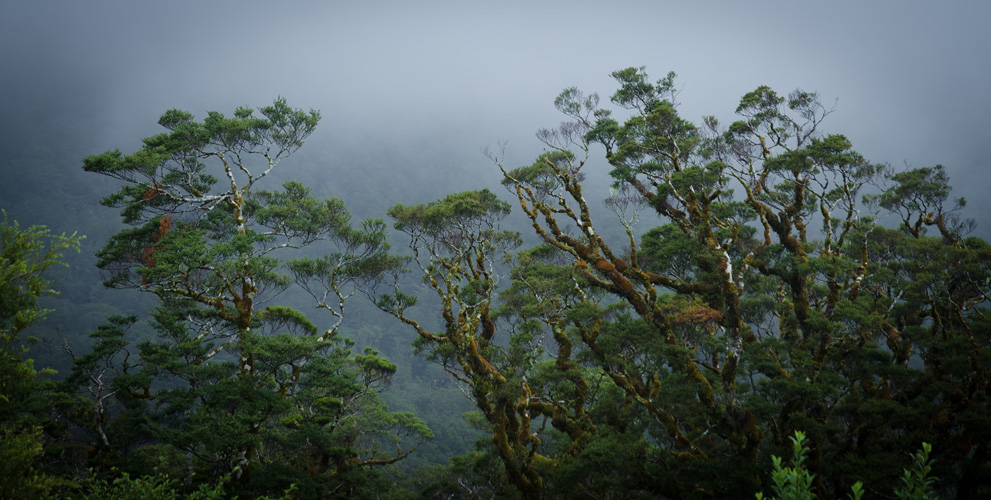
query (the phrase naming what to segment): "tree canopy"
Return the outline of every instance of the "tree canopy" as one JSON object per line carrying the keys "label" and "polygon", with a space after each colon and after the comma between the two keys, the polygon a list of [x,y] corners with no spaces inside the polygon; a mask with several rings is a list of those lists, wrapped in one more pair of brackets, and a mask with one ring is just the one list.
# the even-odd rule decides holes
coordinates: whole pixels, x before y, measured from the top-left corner
{"label": "tree canopy", "polygon": [[[354,341],[337,334],[346,313],[345,302],[383,267],[388,247],[382,221],[368,220],[355,227],[341,199],[315,199],[304,184],[288,180],[279,191],[261,190],[260,183],[312,133],[321,115],[290,108],[281,97],[257,115],[251,108],[238,108],[230,118],[213,111],[201,122],[182,110],[164,112],[158,123],[169,131],[146,139],[140,151],[126,155],[116,150],[85,158],[84,169],[121,180],[122,189],[102,200],[104,205],[120,208],[123,221],[133,226],[116,233],[98,253],[108,286],[151,291],[162,303],[152,315],[157,338],[137,345],[136,357],[114,357],[124,348],[122,319],[116,317],[94,334],[99,350],[75,359],[75,373],[87,374],[94,354],[102,353],[101,364],[114,366],[115,379],[106,391],[131,414],[139,415],[138,438],[165,443],[184,456],[186,482],[232,473],[245,492],[278,492],[294,483],[309,492],[347,488],[345,479],[370,468],[400,461],[433,433],[410,413],[389,413],[378,397],[397,368],[370,348],[353,354]],[[273,301],[293,285],[309,294],[326,316],[317,322],[290,306]],[[97,416],[102,454],[128,453],[126,443],[111,443],[99,422],[111,414]],[[324,243],[323,255],[314,259],[300,250]],[[95,395],[91,376],[75,379]],[[266,473],[266,481],[252,478],[253,473]]]}
{"label": "tree canopy", "polygon": [[36,370],[32,359],[27,356],[27,339],[21,337],[26,328],[43,320],[49,311],[38,304],[42,296],[58,294],[45,274],[53,266],[62,265],[63,251],[78,250],[81,236],[53,235],[45,227],[35,226],[23,228],[15,221],[9,221],[4,211],[0,224],[0,343],[0,451],[4,458],[0,463],[0,498],[40,495],[63,482],[48,473],[41,467],[45,441],[44,432],[57,433],[57,425],[49,415],[48,399],[56,395],[52,384],[43,377],[52,373],[49,369]]}
{"label": "tree canopy", "polygon": [[[722,496],[758,485],[760,465],[770,451],[785,449],[792,432],[803,429],[817,442],[811,462],[821,493],[840,491],[864,476],[879,485],[896,477],[885,461],[916,448],[921,441],[943,443],[935,452],[943,463],[963,468],[959,491],[983,490],[988,448],[971,440],[987,422],[987,244],[964,235],[946,202],[948,187],[942,167],[901,172],[866,161],[843,135],[822,133],[821,122],[830,112],[814,93],[797,90],[784,97],[765,86],[743,96],[736,111],[740,119],[724,129],[714,117],[704,117],[701,127],[678,116],[672,74],[652,84],[641,67],[613,72],[619,87],[611,101],[630,114],[622,123],[598,103],[598,97],[567,88],[554,103],[571,121],[537,133],[548,149],[532,166],[503,170],[508,186],[539,237],[567,257],[575,278],[617,300],[630,316],[605,334],[580,336],[591,365],[603,371],[623,394],[624,406],[636,406],[654,422],[645,432],[660,469],[653,478],[658,493],[676,496]],[[607,242],[582,191],[582,169],[599,145],[612,168],[616,194],[608,202],[626,229],[627,239]],[[631,212],[650,210],[662,224],[639,241],[629,222]],[[889,211],[902,219],[902,228],[885,228],[876,222]],[[927,227],[939,229],[939,237],[927,236]],[[605,317],[611,309],[596,305]]]}

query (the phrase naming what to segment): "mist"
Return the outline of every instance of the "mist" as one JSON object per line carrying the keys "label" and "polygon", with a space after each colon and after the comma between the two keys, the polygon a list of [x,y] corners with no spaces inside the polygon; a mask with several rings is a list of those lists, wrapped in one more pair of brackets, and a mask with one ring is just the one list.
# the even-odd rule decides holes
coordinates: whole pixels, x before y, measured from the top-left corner
{"label": "mist", "polygon": [[[172,2],[161,4],[98,1],[8,5],[0,23],[1,91],[6,103],[0,122],[4,142],[3,173],[16,168],[17,148],[30,144],[70,143],[81,156],[110,149],[135,150],[141,138],[158,132],[157,116],[166,109],[181,108],[202,116],[208,109],[230,113],[237,105],[264,106],[281,94],[294,106],[321,110],[324,118],[301,155],[325,160],[298,165],[312,177],[342,178],[361,167],[336,161],[364,157],[385,180],[441,176],[444,189],[468,189],[498,182],[497,172],[478,149],[507,140],[507,164],[529,163],[543,149],[532,133],[562,120],[551,103],[559,91],[569,85],[600,94],[604,103],[614,88],[609,72],[629,66],[645,66],[654,78],[677,71],[682,116],[696,121],[708,114],[729,122],[740,96],[762,84],[785,93],[797,87],[816,92],[836,109],[823,126],[828,133],[844,133],[870,161],[925,166],[940,163],[948,167],[957,195],[972,200],[967,214],[977,217],[991,209],[981,192],[991,184],[991,175],[981,162],[985,119],[991,100],[981,84],[987,77],[986,53],[991,44],[984,23],[991,11],[985,2],[958,2],[949,7],[928,2],[796,4],[784,1],[748,3],[567,2],[482,4],[471,2],[371,2],[366,4],[299,2],[279,6],[266,2]],[[61,159],[57,170],[76,178],[80,163]],[[318,195],[334,195],[336,182],[327,180]],[[13,186],[4,182],[3,197],[14,196]]]}

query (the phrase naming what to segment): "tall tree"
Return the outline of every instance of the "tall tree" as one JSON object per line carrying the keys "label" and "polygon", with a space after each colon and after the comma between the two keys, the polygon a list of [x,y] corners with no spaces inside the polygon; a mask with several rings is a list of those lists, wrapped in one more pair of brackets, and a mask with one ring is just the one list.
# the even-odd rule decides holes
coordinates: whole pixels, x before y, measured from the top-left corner
{"label": "tall tree", "polygon": [[45,273],[51,266],[62,265],[62,254],[68,250],[78,250],[82,237],[50,234],[43,226],[20,227],[16,221],[10,223],[4,210],[0,224],[0,447],[3,459],[0,463],[0,498],[17,498],[40,495],[61,481],[42,472],[41,463],[45,434],[54,431],[52,400],[55,390],[51,383],[43,379],[43,375],[54,373],[50,370],[36,370],[32,359],[27,357],[26,339],[20,337],[26,328],[43,320],[49,311],[39,306],[39,299],[45,295],[57,295]]}
{"label": "tall tree", "polygon": [[[533,165],[501,171],[539,238],[565,255],[584,282],[624,303],[636,317],[634,338],[627,327],[580,338],[590,360],[659,425],[650,431],[668,494],[678,496],[718,496],[757,487],[759,466],[770,450],[786,450],[791,432],[805,429],[816,444],[812,458],[820,492],[849,487],[871,462],[880,476],[898,477],[899,460],[924,441],[944,444],[935,452],[968,470],[984,470],[988,441],[974,424],[989,419],[986,395],[988,336],[981,304],[987,297],[986,243],[962,238],[943,204],[948,189],[941,169],[896,173],[866,161],[842,135],[822,135],[819,125],[830,112],[812,92],[795,91],[785,99],[766,86],[745,95],[736,111],[742,118],[724,130],[711,116],[700,127],[678,116],[673,73],[652,84],[641,67],[613,72],[619,86],[611,101],[630,113],[622,124],[598,104],[598,97],[567,88],[554,103],[571,121],[537,134],[549,149]],[[596,144],[603,146],[615,180],[615,196],[609,201],[627,236],[610,242],[583,193],[583,170]],[[886,230],[865,214],[860,191],[889,179],[895,185],[875,199],[875,206],[900,213],[906,233]],[[643,209],[653,210],[662,225],[639,238],[631,224]],[[969,471],[962,480],[970,492],[987,487]],[[921,229],[937,226],[941,237],[929,240]],[[946,363],[947,353],[960,354],[960,362]],[[962,410],[966,419],[947,418]],[[905,269],[891,279],[891,269]]]}
{"label": "tall tree", "polygon": [[[598,429],[588,408],[597,404],[612,385],[602,372],[577,360],[573,347],[576,338],[597,336],[605,324],[597,306],[600,295],[569,267],[558,249],[545,245],[511,254],[521,243],[518,233],[500,229],[500,222],[509,212],[509,205],[487,190],[457,193],[427,204],[393,206],[389,212],[398,230],[410,236],[411,261],[440,303],[440,327],[430,328],[432,317],[418,317],[413,313],[418,297],[403,292],[398,271],[387,284],[392,290],[378,297],[379,306],[413,328],[419,336],[413,344],[447,369],[479,410],[477,425],[488,432],[489,437],[480,454],[463,458],[502,466],[482,468],[496,475],[486,478],[489,484],[509,483],[525,498],[541,498],[547,495],[597,491],[598,487],[586,478],[560,478],[556,471],[572,464],[584,452]],[[460,477],[455,490],[476,481],[471,477]],[[554,482],[548,490],[547,480]]]}
{"label": "tall tree", "polygon": [[[139,345],[142,368],[118,379],[129,388],[127,405],[142,405],[154,400],[157,417],[156,434],[185,453],[190,476],[200,467],[217,474],[235,470],[247,485],[251,471],[279,461],[284,452],[298,457],[290,461],[312,472],[310,479],[327,487],[344,472],[399,461],[431,433],[415,417],[385,413],[375,395],[396,368],[372,351],[354,355],[349,341],[338,336],[347,300],[362,282],[378,274],[388,249],[382,221],[368,220],[355,228],[341,199],[315,199],[300,182],[285,182],[280,191],[259,190],[260,183],[313,132],[321,115],[290,108],[281,97],[257,115],[253,109],[239,107],[231,118],[213,111],[201,122],[185,111],[169,110],[158,121],[168,132],[145,139],[142,149],[127,156],[115,150],[85,158],[84,169],[123,181],[123,188],[102,200],[103,205],[120,208],[123,220],[133,226],[114,235],[98,254],[108,287],[136,288],[159,296],[162,304],[153,317],[159,340]],[[322,328],[297,311],[272,300],[294,283],[310,294],[329,317]],[[409,435],[395,452],[384,452],[373,434]],[[328,242],[332,247],[322,258],[292,257],[317,242]],[[309,440],[291,437],[300,433],[314,436]],[[381,418],[361,417],[371,410]],[[349,432],[338,431],[346,421]]]}
{"label": "tall tree", "polygon": [[509,213],[510,206],[487,190],[452,194],[441,200],[414,206],[397,205],[388,210],[396,228],[409,236],[413,262],[422,274],[423,280],[437,296],[441,304],[442,329],[434,332],[412,316],[409,309],[416,304],[417,298],[400,290],[402,268],[395,268],[392,281],[385,283],[393,289],[379,296],[377,305],[414,329],[418,336],[415,344],[444,366],[463,386],[466,394],[475,404],[491,428],[493,444],[505,467],[507,477],[526,498],[538,498],[542,489],[541,479],[535,468],[541,457],[536,453],[540,440],[530,431],[529,390],[526,380],[527,368],[502,349],[496,336],[494,298],[501,276],[496,266],[506,253],[520,244],[518,233],[499,230],[499,221]]}

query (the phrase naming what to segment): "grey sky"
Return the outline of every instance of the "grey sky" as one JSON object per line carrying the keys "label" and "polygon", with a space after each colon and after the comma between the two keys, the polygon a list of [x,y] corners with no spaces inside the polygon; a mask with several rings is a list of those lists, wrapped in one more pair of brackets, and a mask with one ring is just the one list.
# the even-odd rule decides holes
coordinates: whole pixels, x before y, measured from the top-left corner
{"label": "grey sky", "polygon": [[[175,106],[201,114],[205,109],[230,110],[240,104],[263,105],[282,94],[294,105],[323,111],[320,140],[422,143],[426,151],[453,151],[472,159],[480,146],[509,139],[509,161],[530,161],[541,149],[532,132],[561,121],[551,103],[561,88],[574,85],[607,98],[615,88],[607,73],[627,66],[645,66],[655,79],[672,70],[678,72],[683,116],[695,120],[708,113],[729,121],[741,95],[764,83],[785,94],[796,87],[818,91],[827,103],[837,99],[837,110],[826,122],[826,131],[846,134],[869,160],[920,166],[942,163],[950,169],[956,196],[966,196],[985,236],[989,233],[982,215],[991,210],[984,193],[991,185],[984,149],[991,136],[986,123],[991,104],[987,84],[991,61],[991,1],[817,1],[664,2],[660,1],[481,2],[464,0],[407,2],[37,1],[7,2],[0,10],[0,89],[8,103],[59,103],[61,99],[93,100],[106,112],[92,120],[93,151],[137,146],[138,138],[157,132],[154,122],[160,112]],[[0,134],[16,126],[0,114]]]}

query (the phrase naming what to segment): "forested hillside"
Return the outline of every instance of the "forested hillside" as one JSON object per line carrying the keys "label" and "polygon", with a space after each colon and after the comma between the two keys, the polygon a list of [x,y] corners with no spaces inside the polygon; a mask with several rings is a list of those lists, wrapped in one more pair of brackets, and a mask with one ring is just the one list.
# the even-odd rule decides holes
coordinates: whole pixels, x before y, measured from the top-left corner
{"label": "forested hillside", "polygon": [[140,144],[109,144],[73,158],[78,171],[63,175],[53,168],[94,138],[38,141],[28,132],[2,146],[20,174],[4,182],[0,287],[3,378],[0,417],[2,498],[753,498],[762,492],[782,498],[980,498],[991,494],[991,317],[991,246],[977,235],[943,165],[897,167],[864,156],[829,121],[834,109],[813,92],[757,87],[721,116],[682,116],[675,73],[656,79],[636,67],[616,70],[608,99],[572,86],[551,103],[561,114],[561,125],[531,124],[541,145],[526,162],[513,162],[499,143],[468,159],[437,150],[396,147],[396,153],[349,148],[347,157],[327,156],[313,144],[329,116],[280,97],[266,105],[206,112],[166,110]]}

